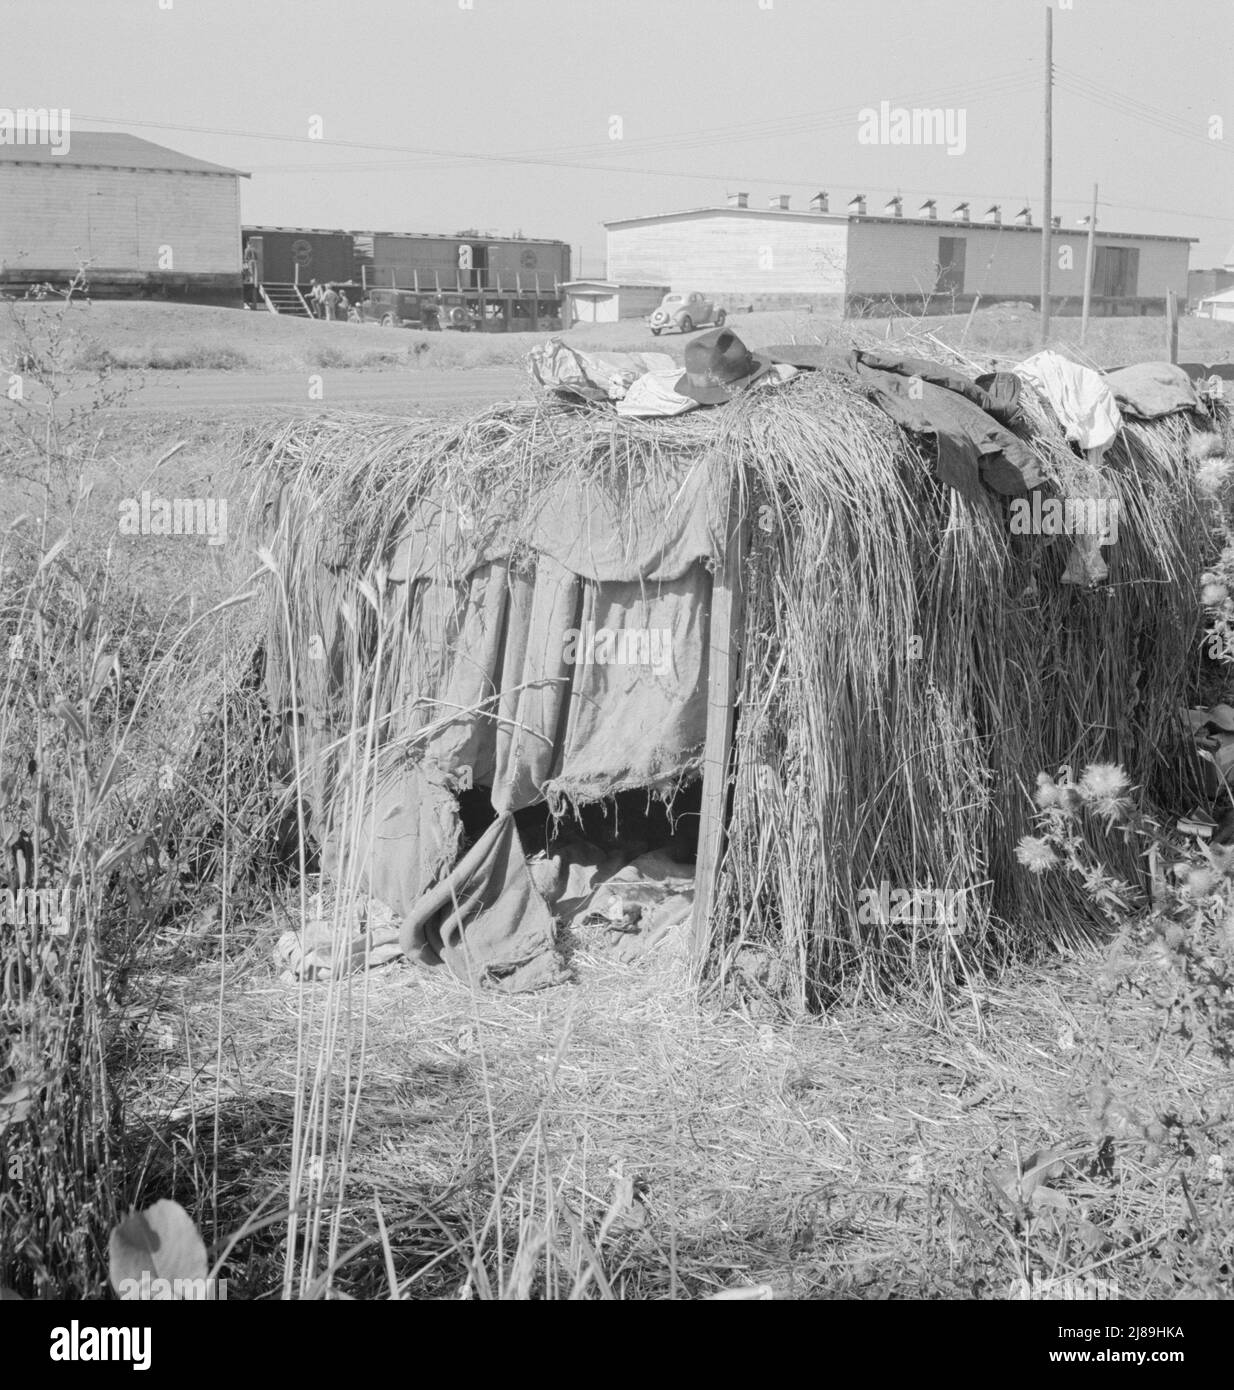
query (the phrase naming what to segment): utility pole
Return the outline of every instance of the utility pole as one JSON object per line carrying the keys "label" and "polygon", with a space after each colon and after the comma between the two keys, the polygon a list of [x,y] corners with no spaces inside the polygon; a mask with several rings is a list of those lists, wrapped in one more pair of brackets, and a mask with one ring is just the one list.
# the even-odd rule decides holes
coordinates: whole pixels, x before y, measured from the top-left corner
{"label": "utility pole", "polygon": [[1053,9],[1047,4],[1046,13],[1046,35],[1044,113],[1044,174],[1042,252],[1040,285],[1041,305],[1041,321],[1040,334],[1042,348],[1046,345],[1049,336],[1050,322],[1051,249],[1052,225],[1052,147]]}
{"label": "utility pole", "polygon": [[1082,316],[1080,343],[1084,345],[1088,328],[1090,312],[1095,250],[1095,230],[1097,218],[1098,185],[1094,183],[1092,205],[1088,224]]}

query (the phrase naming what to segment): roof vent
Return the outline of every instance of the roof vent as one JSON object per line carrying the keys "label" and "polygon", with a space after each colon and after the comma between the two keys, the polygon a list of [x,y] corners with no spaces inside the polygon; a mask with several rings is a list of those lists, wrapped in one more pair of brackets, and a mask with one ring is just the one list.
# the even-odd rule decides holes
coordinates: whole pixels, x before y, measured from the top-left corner
{"label": "roof vent", "polygon": [[1027,203],[1016,215],[1016,224],[1023,227],[1033,227],[1031,208]]}
{"label": "roof vent", "polygon": [[770,208],[782,210],[788,210],[790,205],[790,195],[786,194],[779,194],[770,198],[769,203]]}
{"label": "roof vent", "polygon": [[828,193],[824,191],[819,191],[810,201],[810,210],[817,213],[827,213],[829,209],[829,197]]}
{"label": "roof vent", "polygon": [[1053,230],[1059,230],[1061,227],[1062,219],[1061,215],[1054,215],[1051,219],[1051,226]]}
{"label": "roof vent", "polygon": [[984,215],[984,220],[992,225],[1001,226],[1001,206],[996,204],[990,206],[986,211]]}
{"label": "roof vent", "polygon": [[866,216],[866,195],[860,194],[849,200],[848,207],[857,217]]}
{"label": "roof vent", "polygon": [[952,216],[965,223],[970,222],[970,204],[967,202],[962,202],[953,209]]}
{"label": "roof vent", "polygon": [[728,195],[728,206],[736,208],[748,208],[748,192],[736,192]]}
{"label": "roof vent", "polygon": [[891,213],[890,215],[897,218],[902,216],[902,208],[903,200],[900,195],[896,195],[886,203],[883,210],[885,214]]}
{"label": "roof vent", "polygon": [[928,199],[918,210],[919,216],[923,215],[929,220],[937,220],[937,205],[935,199]]}

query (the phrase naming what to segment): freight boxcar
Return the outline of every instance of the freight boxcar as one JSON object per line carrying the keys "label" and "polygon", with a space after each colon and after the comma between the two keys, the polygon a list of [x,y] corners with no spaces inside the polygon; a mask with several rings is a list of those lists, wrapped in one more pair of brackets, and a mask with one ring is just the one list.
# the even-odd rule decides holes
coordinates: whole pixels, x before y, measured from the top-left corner
{"label": "freight boxcar", "polygon": [[570,279],[570,249],[567,243],[544,239],[485,237],[470,233],[443,236],[405,233],[374,233],[371,238],[371,258],[363,265],[363,276],[369,287],[402,289],[448,296],[465,307],[481,329],[501,332],[528,323],[538,327],[553,327],[560,323],[563,298],[562,285]]}
{"label": "freight boxcar", "polygon": [[356,258],[354,236],[347,231],[274,227],[244,227],[243,240],[246,249],[253,245],[260,268],[259,280],[277,283],[298,283],[306,285],[314,279],[323,282],[349,282],[354,279]]}

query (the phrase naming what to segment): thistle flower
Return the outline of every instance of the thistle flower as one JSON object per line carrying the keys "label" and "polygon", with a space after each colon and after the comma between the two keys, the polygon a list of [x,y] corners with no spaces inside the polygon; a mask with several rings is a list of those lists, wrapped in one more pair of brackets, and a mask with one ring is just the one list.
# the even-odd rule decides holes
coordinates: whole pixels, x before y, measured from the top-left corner
{"label": "thistle flower", "polygon": [[1206,607],[1215,607],[1224,601],[1230,594],[1225,584],[1218,583],[1210,583],[1204,585],[1201,590],[1201,602]]}
{"label": "thistle flower", "polygon": [[1043,810],[1057,806],[1059,802],[1059,789],[1051,777],[1046,772],[1039,772],[1037,776],[1037,789],[1034,795],[1035,804]]}
{"label": "thistle flower", "polygon": [[1210,496],[1216,496],[1225,489],[1234,473],[1234,466],[1228,458],[1216,456],[1204,457],[1196,469],[1196,483],[1199,490]]}
{"label": "thistle flower", "polygon": [[1189,897],[1207,897],[1216,892],[1222,880],[1212,869],[1204,867],[1193,867],[1186,877],[1183,890]]}
{"label": "thistle flower", "polygon": [[1035,874],[1040,874],[1058,864],[1058,856],[1047,840],[1039,837],[1023,836],[1019,842],[1015,851],[1017,860]]}
{"label": "thistle flower", "polygon": [[1125,795],[1129,788],[1128,778],[1121,767],[1111,764],[1093,764],[1086,768],[1081,778],[1078,789],[1081,796],[1090,809],[1112,821],[1128,809],[1129,803]]}

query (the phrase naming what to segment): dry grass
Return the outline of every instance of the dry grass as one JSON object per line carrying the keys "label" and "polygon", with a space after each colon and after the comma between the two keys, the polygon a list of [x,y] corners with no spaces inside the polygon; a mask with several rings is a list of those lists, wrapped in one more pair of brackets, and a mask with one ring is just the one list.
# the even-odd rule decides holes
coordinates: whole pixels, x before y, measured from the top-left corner
{"label": "dry grass", "polygon": [[[1021,1279],[1106,1279],[1126,1298],[1201,1295],[1210,1276],[1182,1183],[1203,1207],[1232,1201],[1213,1158],[1229,1142],[1230,1076],[1172,1043],[1156,1052],[1151,1021],[1126,1005],[1106,1020],[1090,991],[1096,960],[1085,952],[959,996],[941,1028],[912,1010],[841,1007],[823,1019],[784,1023],[756,1013],[699,1011],[681,957],[658,956],[631,968],[582,955],[578,986],[520,999],[475,996],[445,973],[391,967],[352,987],[350,1060],[357,1066],[360,994],[366,995],[366,1069],[339,1218],[342,1231],[336,1289],[355,1296],[454,1297],[699,1297],[730,1286],[768,1283],[781,1298],[1009,1298]],[[301,1012],[320,1015],[323,1003],[272,977],[270,923],[224,969],[202,963],[162,1007],[176,1041],[150,1068],[137,1105],[149,1135],[131,1198],[174,1195],[196,1213],[208,1238],[285,1199]],[[1020,1211],[990,1183],[1041,1148],[1066,1151],[1066,1172],[1052,1183],[1066,1205]],[[269,1229],[240,1243],[229,1268],[233,1298],[277,1297],[283,1260]],[[1147,1139],[1136,1123],[1160,1111],[1186,1125],[1182,1143]],[[1099,1055],[1127,1116],[1091,1088],[1091,1066]],[[389,1261],[378,1232],[377,1208],[389,1233]]]}
{"label": "dry grass", "polygon": [[[330,324],[231,309],[138,302],[101,302],[79,305],[72,311],[71,328],[78,341],[78,365],[109,366],[119,370],[225,369],[249,372],[296,371],[338,367],[364,370],[459,369],[521,363],[529,349],[553,333],[484,334],[428,333],[384,329],[376,325]],[[786,342],[899,340],[928,331],[963,351],[1024,356],[1038,349],[1038,317],[1032,310],[998,306],[969,315],[839,320],[797,309],[730,315],[729,325],[753,348]],[[1090,328],[1087,350],[1100,364],[1111,366],[1163,357],[1165,350],[1164,320],[1160,318],[1095,319]],[[643,320],[626,320],[613,324],[577,324],[563,336],[579,349],[668,352],[679,360],[689,338],[673,334],[652,338]],[[1180,350],[1183,360],[1227,361],[1234,357],[1234,327],[1186,316],[1180,321]],[[1051,344],[1072,352],[1079,341],[1079,319],[1055,318]],[[10,326],[0,320],[0,361],[7,359],[13,338]],[[23,307],[21,314],[36,315],[57,310]]]}

